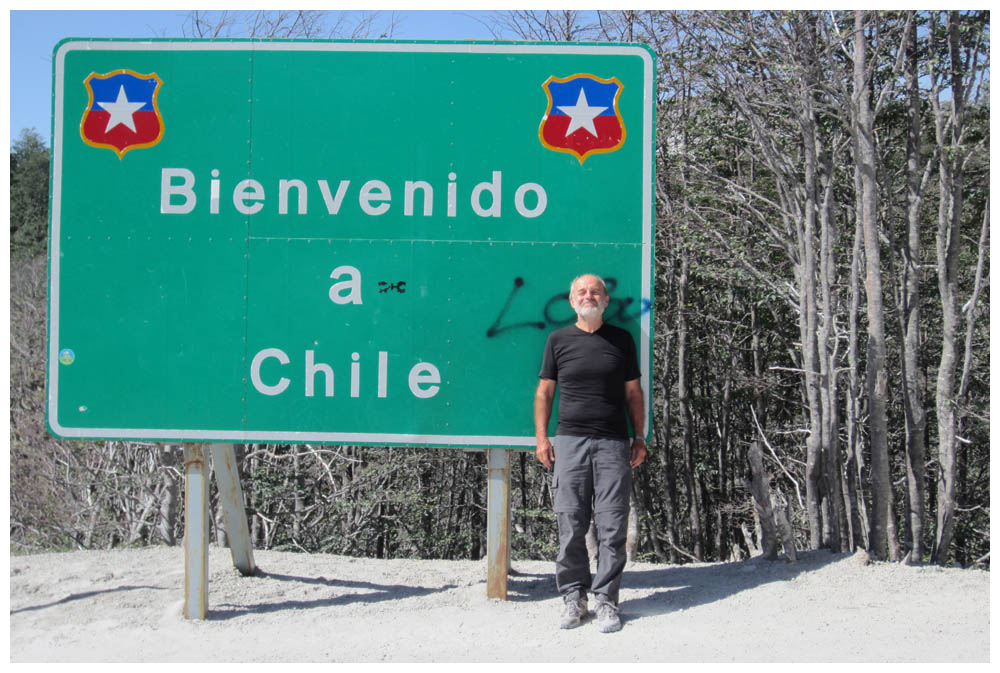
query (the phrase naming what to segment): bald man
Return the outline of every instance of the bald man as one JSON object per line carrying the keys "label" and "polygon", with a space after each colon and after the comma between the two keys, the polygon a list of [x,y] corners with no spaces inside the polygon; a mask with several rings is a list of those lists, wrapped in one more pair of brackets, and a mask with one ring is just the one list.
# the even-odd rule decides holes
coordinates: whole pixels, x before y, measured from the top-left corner
{"label": "bald man", "polygon": [[[559,552],[556,562],[557,587],[563,599],[560,628],[575,628],[588,616],[588,591],[594,595],[597,627],[602,633],[621,630],[618,606],[619,589],[626,560],[625,547],[632,478],[631,470],[643,463],[647,453],[642,435],[646,419],[635,343],[627,331],[605,323],[602,316],[610,301],[605,283],[597,276],[585,273],[572,281],[568,298],[577,316],[576,323],[550,333],[544,352],[534,404],[537,448],[536,456],[547,469],[553,469],[554,502],[559,532]],[[597,573],[591,577],[585,539],[592,516],[595,522],[599,544]],[[547,433],[557,386],[560,392],[557,433],[553,443]]]}

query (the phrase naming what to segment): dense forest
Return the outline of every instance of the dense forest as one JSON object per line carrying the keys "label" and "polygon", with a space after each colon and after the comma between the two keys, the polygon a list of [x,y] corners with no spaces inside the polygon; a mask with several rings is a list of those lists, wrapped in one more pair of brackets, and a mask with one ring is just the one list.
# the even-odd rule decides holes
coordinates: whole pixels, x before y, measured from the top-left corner
{"label": "dense forest", "polygon": [[[498,39],[645,43],[657,53],[655,343],[651,455],[635,474],[633,500],[638,525],[637,558],[675,563],[745,558],[794,544],[798,549],[865,550],[874,558],[917,563],[989,565],[990,440],[989,425],[989,12],[787,12],[498,12],[490,28]],[[179,447],[129,442],[58,441],[47,434],[44,422],[48,149],[39,133],[27,129],[11,144],[11,314],[11,548],[20,551],[179,543],[183,462]],[[482,452],[384,447],[256,444],[237,446],[253,542],[257,548],[331,552],[358,556],[477,559],[485,553],[486,464]],[[553,558],[556,536],[547,474],[530,453],[520,452],[512,461],[513,558]],[[318,12],[230,13],[191,13],[185,32],[195,37],[226,37],[246,19],[245,35],[257,37],[368,37],[375,21],[347,27]]]}

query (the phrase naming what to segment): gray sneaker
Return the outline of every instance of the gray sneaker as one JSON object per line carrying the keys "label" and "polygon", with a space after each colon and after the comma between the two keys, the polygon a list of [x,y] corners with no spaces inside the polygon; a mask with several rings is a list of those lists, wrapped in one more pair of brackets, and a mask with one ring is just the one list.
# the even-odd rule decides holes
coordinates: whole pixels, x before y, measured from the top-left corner
{"label": "gray sneaker", "polygon": [[582,619],[588,615],[587,597],[574,598],[570,597],[564,597],[564,605],[560,620],[560,629],[569,629],[574,628],[580,625]]}
{"label": "gray sneaker", "polygon": [[622,627],[619,615],[618,607],[612,603],[603,601],[598,603],[596,610],[596,621],[599,631],[603,633],[609,633],[619,631]]}

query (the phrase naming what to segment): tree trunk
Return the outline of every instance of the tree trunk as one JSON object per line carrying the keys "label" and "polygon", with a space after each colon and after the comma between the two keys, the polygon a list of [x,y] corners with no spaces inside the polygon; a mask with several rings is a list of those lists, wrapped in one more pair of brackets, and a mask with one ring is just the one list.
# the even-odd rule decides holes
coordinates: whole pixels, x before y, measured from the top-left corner
{"label": "tree trunk", "polygon": [[[771,502],[771,494],[769,480],[763,466],[762,455],[758,441],[754,440],[751,444],[748,453],[748,459],[752,477],[751,486],[754,507],[761,530],[759,538],[761,552],[766,559],[771,560],[777,557],[778,531]],[[755,551],[751,548],[751,554]]]}
{"label": "tree trunk", "polygon": [[908,103],[907,166],[907,240],[903,248],[902,295],[900,316],[901,330],[903,399],[906,427],[906,461],[910,562],[920,562],[923,557],[924,486],[925,474],[924,464],[926,421],[919,359],[920,299],[919,277],[920,257],[920,208],[923,190],[920,164],[921,144],[921,105],[917,63],[918,58],[916,21],[912,20],[906,33],[906,72]]}
{"label": "tree trunk", "polygon": [[[256,488],[250,488],[249,496],[250,504],[250,533],[252,545],[257,548],[261,548],[263,539],[262,534],[260,517],[255,515],[261,506],[260,497]],[[251,482],[259,476],[259,460],[256,449],[258,445],[252,443],[249,447],[251,454],[249,470],[249,474]]]}
{"label": "tree trunk", "polygon": [[483,490],[480,483],[478,465],[480,456],[485,457],[485,453],[476,453],[474,454],[466,454],[467,462],[467,470],[466,475],[469,491],[469,503],[468,536],[471,542],[469,553],[469,560],[477,560],[483,557],[485,548],[485,527],[484,514],[486,507]]}
{"label": "tree trunk", "polygon": [[940,149],[940,201],[936,244],[938,281],[942,310],[942,347],[937,379],[936,402],[938,421],[938,479],[937,526],[933,559],[938,564],[946,564],[954,529],[956,482],[956,413],[955,374],[957,366],[958,298],[958,263],[961,229],[963,174],[961,158],[957,156],[963,130],[964,110],[963,74],[960,56],[957,10],[949,13],[946,21],[951,65],[950,81],[952,110],[950,136],[945,136],[943,115],[938,114],[937,139]]}
{"label": "tree trunk", "polygon": [[692,417],[689,398],[689,386],[687,380],[687,357],[688,333],[686,312],[689,262],[689,252],[681,245],[681,272],[678,281],[678,326],[677,330],[678,346],[678,400],[684,458],[684,481],[689,511],[693,544],[693,554],[700,561],[704,560],[704,536],[702,528],[700,505],[696,484],[693,442]]}
{"label": "tree trunk", "polygon": [[301,454],[299,445],[292,445],[288,447],[292,454],[292,477],[293,499],[292,536],[293,541],[300,544],[302,537],[302,525],[304,506],[304,501],[302,496],[303,484],[302,470],[300,462]]}
{"label": "tree trunk", "polygon": [[867,380],[869,403],[869,436],[871,449],[872,483],[872,499],[870,553],[877,559],[886,559],[888,555],[888,527],[889,509],[892,505],[888,450],[887,415],[887,383],[886,352],[877,212],[877,195],[875,189],[875,151],[869,88],[866,73],[866,38],[867,12],[858,10],[855,14],[854,69],[854,138],[857,164],[861,174],[862,194],[862,208],[861,217],[865,242],[867,315],[868,319]]}
{"label": "tree trunk", "polygon": [[663,372],[660,383],[663,392],[662,415],[662,423],[653,425],[659,439],[657,455],[660,469],[665,486],[662,497],[665,528],[665,538],[668,544],[667,558],[670,563],[678,563],[677,548],[679,544],[677,532],[677,483],[672,450],[671,378],[670,371],[671,349],[673,342],[673,336],[669,331],[664,336]]}
{"label": "tree trunk", "polygon": [[532,532],[531,519],[528,515],[528,489],[526,463],[527,453],[521,450],[518,454],[522,515],[521,523],[524,533],[526,539],[532,539]]}
{"label": "tree trunk", "polygon": [[665,485],[662,496],[662,502],[665,527],[664,535],[668,544],[667,555],[668,563],[678,563],[676,547],[678,546],[676,505],[677,501],[677,491],[676,474],[672,457],[672,444],[670,440],[671,419],[670,408],[670,386],[668,377],[664,377],[662,384],[664,390],[663,415],[662,431],[656,432],[661,438],[658,442],[659,448],[657,452],[660,469]]}
{"label": "tree trunk", "polygon": [[178,461],[173,457],[178,454],[171,445],[164,444],[161,449],[164,453],[162,471],[161,491],[159,514],[156,531],[162,541],[169,546],[177,545],[175,526],[179,509],[177,505],[180,493],[180,486],[174,469]]}
{"label": "tree trunk", "polygon": [[662,549],[660,527],[652,509],[652,489],[649,483],[649,471],[642,470],[638,472],[639,489],[634,501],[641,522],[645,522],[649,530],[649,540],[654,553],[661,562],[666,562],[668,558],[666,552]]}
{"label": "tree trunk", "polygon": [[[843,496],[842,465],[839,448],[839,416],[837,410],[838,387],[837,368],[839,342],[837,338],[835,320],[838,310],[834,288],[836,281],[835,241],[837,237],[836,221],[832,211],[833,187],[833,158],[831,152],[826,152],[819,161],[822,198],[820,202],[820,277],[821,319],[818,340],[820,355],[820,398],[822,422],[821,428],[824,495],[827,505],[824,509],[828,514],[826,545],[834,552],[840,552],[845,544],[846,510]],[[821,154],[818,142],[817,155]]]}
{"label": "tree trunk", "polygon": [[859,335],[858,317],[860,309],[860,268],[863,261],[863,228],[860,215],[862,194],[860,171],[855,167],[854,175],[856,202],[855,232],[849,278],[850,293],[848,318],[849,328],[848,353],[848,389],[846,397],[847,447],[846,482],[845,486],[851,532],[851,549],[868,548],[869,533],[863,473],[865,465],[861,427],[862,410],[860,368],[858,353]]}
{"label": "tree trunk", "polygon": [[810,549],[819,549],[824,543],[821,503],[823,494],[822,481],[822,413],[820,401],[819,359],[817,337],[818,322],[816,300],[816,260],[814,243],[816,226],[816,173],[817,165],[814,116],[811,91],[803,87],[799,121],[805,153],[804,164],[805,179],[804,186],[805,194],[801,227],[799,231],[799,266],[798,270],[799,308],[799,322],[806,397],[809,420],[809,434],[806,440],[806,494],[810,533]]}
{"label": "tree trunk", "polygon": [[639,541],[639,521],[637,499],[635,495],[634,487],[630,497],[631,505],[627,522],[626,553],[628,564],[634,563],[637,557]]}
{"label": "tree trunk", "polygon": [[[717,472],[716,481],[717,499],[722,503],[729,502],[728,481],[730,458],[729,452],[730,432],[730,417],[731,395],[733,379],[733,364],[732,362],[723,387],[721,414],[722,418],[718,444],[716,468]],[[715,542],[716,558],[724,559],[729,547],[728,516],[725,508],[717,505],[714,509],[716,519]],[[734,352],[730,343],[730,353]]]}

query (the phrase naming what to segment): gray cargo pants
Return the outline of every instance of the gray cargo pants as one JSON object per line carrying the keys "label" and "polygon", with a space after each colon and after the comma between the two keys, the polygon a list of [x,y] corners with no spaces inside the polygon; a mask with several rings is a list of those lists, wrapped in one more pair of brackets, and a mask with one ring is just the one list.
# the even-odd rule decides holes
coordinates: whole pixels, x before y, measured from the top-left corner
{"label": "gray cargo pants", "polygon": [[[556,580],[561,596],[585,597],[588,591],[594,592],[597,601],[606,600],[617,605],[622,574],[626,561],[625,549],[632,477],[630,461],[631,455],[630,442],[625,439],[582,437],[558,435],[553,443],[555,456],[553,487],[559,534],[559,551],[556,562]],[[585,539],[593,514],[599,545],[597,572],[591,577]]]}

